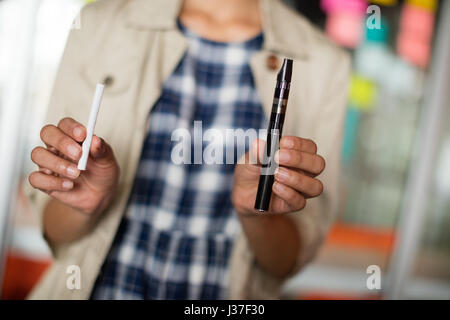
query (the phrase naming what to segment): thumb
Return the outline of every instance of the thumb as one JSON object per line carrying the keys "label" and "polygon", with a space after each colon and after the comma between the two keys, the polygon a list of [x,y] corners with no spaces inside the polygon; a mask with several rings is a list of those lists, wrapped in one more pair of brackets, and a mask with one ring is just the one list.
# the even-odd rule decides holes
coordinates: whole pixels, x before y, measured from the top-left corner
{"label": "thumb", "polygon": [[260,139],[256,139],[253,143],[251,148],[247,155],[246,163],[254,165],[261,165],[264,154],[265,147],[266,143],[266,141]]}
{"label": "thumb", "polygon": [[112,154],[112,150],[110,146],[101,138],[98,138],[100,137],[94,135],[92,139],[92,141],[90,151],[90,155],[93,159],[98,160],[108,160],[108,159]]}

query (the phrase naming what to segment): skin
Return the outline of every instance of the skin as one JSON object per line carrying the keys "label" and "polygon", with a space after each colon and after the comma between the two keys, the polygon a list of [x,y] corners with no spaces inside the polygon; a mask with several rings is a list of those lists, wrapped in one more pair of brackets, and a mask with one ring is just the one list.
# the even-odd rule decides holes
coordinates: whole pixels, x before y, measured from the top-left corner
{"label": "skin", "polygon": [[[98,220],[108,207],[116,194],[120,171],[112,149],[103,139],[94,136],[86,171],[80,172],[75,165],[81,156],[81,143],[86,135],[86,127],[72,119],[66,118],[61,120],[57,126],[49,125],[42,128],[41,137],[47,148],[37,147],[31,153],[32,161],[38,165],[39,170],[30,174],[29,181],[32,186],[49,194],[52,198],[48,203],[44,211],[44,232],[50,243],[59,244],[76,241],[92,230]],[[317,154],[317,147],[313,141],[297,137],[283,137],[280,142],[280,148],[275,157],[280,166],[275,175],[271,205],[268,212],[264,214],[257,213],[254,207],[260,172],[260,164],[249,164],[250,154],[258,159],[264,147],[264,141],[257,140],[241,162],[235,167],[232,201],[252,251],[261,267],[274,276],[282,278],[292,271],[299,253],[302,249],[298,232],[286,213],[300,211],[305,207],[307,199],[322,194],[323,186],[317,176],[325,169],[325,160]],[[205,38],[216,41],[242,41],[252,37],[262,30],[257,0],[185,0],[179,16],[183,24]]]}
{"label": "skin", "polygon": [[49,125],[44,126],[41,131],[41,138],[47,148],[39,147],[34,148],[31,154],[32,161],[38,165],[39,171],[32,172],[29,176],[29,181],[32,186],[45,192],[52,197],[44,210],[44,232],[49,241],[53,243],[61,243],[75,241],[91,230],[102,213],[108,206],[116,193],[120,170],[111,148],[104,140],[94,135],[92,142],[86,170],[82,173],[77,167],[77,163],[81,155],[81,142],[86,138],[86,128],[71,118],[63,118],[57,126]]}
{"label": "skin", "polygon": [[258,34],[262,31],[261,19],[259,13],[259,4],[258,0],[210,0],[206,1],[202,0],[184,0],[179,17],[182,23],[204,38],[220,42],[237,42],[246,40]]}

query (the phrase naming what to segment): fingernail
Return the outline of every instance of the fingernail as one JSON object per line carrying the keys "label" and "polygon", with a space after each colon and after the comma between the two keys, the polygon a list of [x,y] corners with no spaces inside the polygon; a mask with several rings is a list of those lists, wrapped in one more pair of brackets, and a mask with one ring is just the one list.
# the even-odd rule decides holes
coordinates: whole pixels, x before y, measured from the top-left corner
{"label": "fingernail", "polygon": [[290,149],[288,148],[293,148],[294,146],[294,142],[290,139],[282,139],[281,141],[281,145],[284,147]]}
{"label": "fingernail", "polygon": [[288,171],[286,169],[278,167],[275,171],[276,178],[280,180],[286,181],[288,180],[290,176]]}
{"label": "fingernail", "polygon": [[279,150],[278,153],[278,159],[276,160],[279,164],[281,162],[285,162],[289,161],[290,157],[289,152],[288,152],[285,150]]}
{"label": "fingernail", "polygon": [[63,189],[64,189],[68,190],[73,188],[73,182],[68,180],[64,180],[62,184]]}
{"label": "fingernail", "polygon": [[66,171],[68,175],[73,177],[77,177],[78,173],[78,171],[77,167],[73,166],[69,166],[66,170]]}
{"label": "fingernail", "polygon": [[99,141],[98,145],[98,149],[99,151],[103,151],[105,146],[103,142],[103,139],[98,137],[97,137]]}
{"label": "fingernail", "polygon": [[68,153],[73,157],[76,158],[78,158],[80,153],[80,149],[77,147],[73,145],[69,145],[67,148]]}
{"label": "fingernail", "polygon": [[281,184],[277,182],[276,181],[273,185],[273,188],[275,191],[282,192],[284,191],[284,186]]}
{"label": "fingernail", "polygon": [[75,127],[73,131],[74,136],[79,137],[81,137],[83,133],[83,129],[82,128],[78,126],[79,127]]}

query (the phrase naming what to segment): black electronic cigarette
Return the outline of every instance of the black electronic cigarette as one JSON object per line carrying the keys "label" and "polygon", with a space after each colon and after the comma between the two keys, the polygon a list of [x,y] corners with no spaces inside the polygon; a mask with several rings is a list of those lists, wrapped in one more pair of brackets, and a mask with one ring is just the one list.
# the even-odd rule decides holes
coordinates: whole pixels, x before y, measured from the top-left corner
{"label": "black electronic cigarette", "polygon": [[274,179],[274,173],[277,166],[274,160],[275,153],[279,148],[279,142],[281,138],[282,130],[284,122],[290,87],[293,65],[293,60],[289,59],[284,59],[282,67],[277,76],[277,79],[273,103],[267,135],[266,145],[262,162],[262,167],[255,204],[255,209],[259,210],[260,212],[267,211],[269,207]]}

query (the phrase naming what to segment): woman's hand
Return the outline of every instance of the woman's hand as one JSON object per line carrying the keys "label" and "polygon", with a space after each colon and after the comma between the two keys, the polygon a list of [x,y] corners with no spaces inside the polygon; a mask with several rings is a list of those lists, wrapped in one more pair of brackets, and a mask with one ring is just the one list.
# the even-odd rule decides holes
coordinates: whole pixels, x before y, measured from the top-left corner
{"label": "woman's hand", "polygon": [[[268,213],[275,214],[287,213],[302,210],[305,206],[308,198],[319,196],[323,191],[323,186],[320,180],[315,177],[325,169],[325,162],[323,158],[317,154],[317,146],[313,141],[299,137],[288,136],[281,138],[280,145],[280,150],[275,153],[275,161],[280,165],[275,173],[275,180],[272,190],[272,196]],[[237,212],[242,215],[262,215],[254,208],[261,168],[260,164],[254,164],[249,163],[249,159],[258,159],[258,163],[261,162],[265,142],[260,140],[256,140],[251,149],[245,156],[245,161],[240,161],[244,164],[238,164],[235,169],[234,183],[232,195],[232,202]]]}
{"label": "woman's hand", "polygon": [[29,176],[29,181],[32,186],[45,192],[62,203],[87,214],[101,213],[107,207],[114,197],[117,188],[120,170],[111,148],[104,140],[96,136],[93,137],[86,171],[80,171],[77,167],[77,163],[82,154],[81,143],[86,138],[86,128],[76,121],[70,118],[63,118],[57,126],[49,125],[44,126],[41,131],[41,138],[47,147],[35,147],[31,154],[32,161],[38,165],[39,171],[32,172]]}

